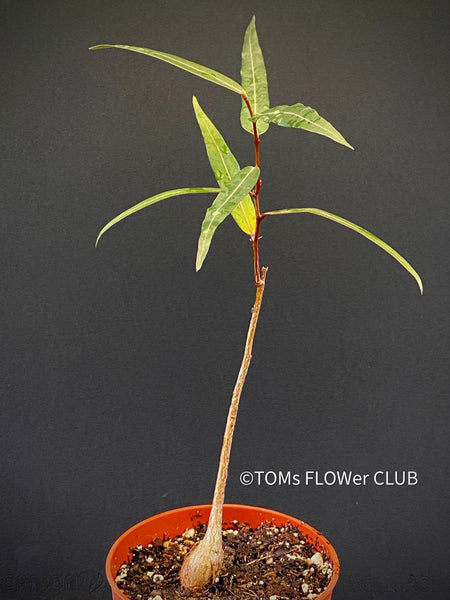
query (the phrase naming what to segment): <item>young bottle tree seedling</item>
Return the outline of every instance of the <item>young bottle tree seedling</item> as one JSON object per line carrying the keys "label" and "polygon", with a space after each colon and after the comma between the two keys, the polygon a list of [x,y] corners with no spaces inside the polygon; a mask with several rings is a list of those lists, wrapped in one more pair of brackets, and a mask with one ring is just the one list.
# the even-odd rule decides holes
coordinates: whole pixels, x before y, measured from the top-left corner
{"label": "young bottle tree seedling", "polygon": [[209,161],[219,187],[191,187],[172,190],[154,195],[116,216],[99,233],[96,244],[105,232],[118,222],[132,214],[160,201],[177,195],[206,193],[217,195],[204,216],[198,243],[196,271],[202,267],[216,229],[228,215],[232,215],[240,229],[249,237],[252,246],[254,278],[256,294],[240,369],[232,396],[225,430],[211,512],[205,536],[187,555],[180,572],[182,586],[192,591],[200,588],[209,583],[219,572],[223,563],[222,532],[222,514],[231,447],[240,398],[251,359],[253,342],[266,282],[267,268],[260,266],[260,229],[263,220],[281,215],[309,213],[328,219],[355,231],[383,249],[394,258],[414,277],[423,293],[422,282],[417,272],[397,251],[370,232],[341,217],[318,208],[284,208],[262,212],[260,201],[261,180],[260,165],[260,138],[272,123],[282,126],[301,129],[324,136],[348,148],[354,149],[335,128],[312,108],[302,104],[270,106],[266,71],[253,17],[245,33],[242,52],[241,84],[216,71],[171,54],[145,48],[123,45],[98,45],[90,49],[117,48],[144,54],[159,59],[223,87],[241,96],[241,122],[243,129],[253,135],[254,153],[254,164],[241,168],[221,134],[193,96],[193,107],[204,141]]}

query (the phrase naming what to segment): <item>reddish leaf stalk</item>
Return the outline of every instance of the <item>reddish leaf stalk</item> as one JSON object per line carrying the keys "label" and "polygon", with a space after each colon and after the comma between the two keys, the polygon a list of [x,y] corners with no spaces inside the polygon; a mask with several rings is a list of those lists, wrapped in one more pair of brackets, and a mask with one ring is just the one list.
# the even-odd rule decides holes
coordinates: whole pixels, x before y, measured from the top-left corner
{"label": "reddish leaf stalk", "polygon": [[[259,194],[261,186],[261,179],[260,176],[252,193],[255,208],[256,220],[256,226],[255,231],[251,238],[253,246],[255,282],[257,286],[261,282],[261,272],[259,258],[259,238],[261,215],[259,199]],[[260,140],[256,122],[252,122],[254,143],[255,161],[255,166],[260,167]],[[248,109],[250,117],[254,116],[253,110],[246,94],[242,94],[242,97]]]}
{"label": "reddish leaf stalk", "polygon": [[[252,349],[266,281],[267,267],[260,268],[259,259],[259,239],[260,223],[263,217],[260,212],[259,199],[259,193],[261,185],[261,179],[259,178],[254,189],[251,194],[254,201],[256,217],[256,224],[255,231],[251,238],[253,249],[254,268],[256,289],[256,295],[247,335],[244,353],[231,401],[225,429],[211,511],[206,533],[203,539],[193,547],[184,560],[180,573],[180,579],[182,586],[191,591],[200,589],[216,577],[222,568],[224,555],[223,551],[222,534],[223,508],[232,442],[240,399],[252,356]],[[259,138],[255,122],[253,124],[255,155],[256,166],[260,167]],[[253,113],[248,98],[243,93],[243,98],[252,117]]]}

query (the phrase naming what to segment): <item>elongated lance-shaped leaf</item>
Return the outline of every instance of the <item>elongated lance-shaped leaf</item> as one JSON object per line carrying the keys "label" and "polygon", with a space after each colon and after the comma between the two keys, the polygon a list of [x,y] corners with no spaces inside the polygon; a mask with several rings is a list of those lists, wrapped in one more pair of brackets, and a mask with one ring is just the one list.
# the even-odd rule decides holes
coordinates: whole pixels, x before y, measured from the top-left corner
{"label": "elongated lance-shaped leaf", "polygon": [[198,247],[196,263],[196,271],[200,269],[207,254],[215,231],[220,224],[245,197],[256,184],[259,177],[259,168],[248,166],[238,172],[218,195],[207,211],[201,227],[201,231],[198,243]]}
{"label": "elongated lance-shaped leaf", "polygon": [[144,200],[123,212],[118,215],[104,226],[98,235],[95,245],[97,245],[102,235],[114,225],[130,215],[162,200],[180,195],[206,193],[216,193],[221,191],[217,188],[199,187],[194,188],[184,188],[172,190],[160,193]]}
{"label": "elongated lance-shaped leaf", "polygon": [[415,279],[419,287],[421,294],[423,294],[423,285],[420,277],[416,271],[405,258],[404,258],[395,250],[385,242],[370,232],[355,224],[341,217],[317,208],[290,208],[266,212],[263,216],[270,215],[276,215],[298,213],[309,213],[317,215],[333,221],[342,225],[358,233],[380,247],[400,263]]}
{"label": "elongated lance-shaped leaf", "polygon": [[[270,108],[268,90],[267,77],[263,55],[260,47],[255,25],[255,18],[254,15],[246,31],[242,50],[241,81],[242,85],[245,90],[254,114],[264,113]],[[247,105],[242,100],[241,115],[241,126],[247,131],[253,134],[253,126]],[[268,123],[260,120],[257,124],[257,130],[259,135],[263,134],[269,127]]]}
{"label": "elongated lance-shaped leaf", "polygon": [[352,149],[354,149],[336,129],[326,120],[319,115],[315,109],[306,106],[300,103],[291,106],[285,105],[276,106],[260,114],[255,114],[252,120],[256,121],[260,119],[269,123],[273,122],[281,126],[304,129],[311,132],[326,136],[334,141],[344,145]]}
{"label": "elongated lance-shaped leaf", "polygon": [[[223,190],[225,186],[240,169],[239,163],[229,148],[221,134],[201,108],[195,96],[193,98],[193,104],[196,116],[204,141],[210,164],[219,185]],[[248,194],[231,213],[239,227],[247,234],[252,235],[256,229],[256,218],[254,204]]]}
{"label": "elongated lance-shaped leaf", "polygon": [[240,84],[228,77],[214,70],[177,56],[155,50],[139,47],[124,45],[118,45],[102,44],[91,47],[90,50],[114,48],[123,49],[147,55],[169,63],[179,68],[187,71],[202,78],[226,88],[239,94],[244,93],[244,90]]}

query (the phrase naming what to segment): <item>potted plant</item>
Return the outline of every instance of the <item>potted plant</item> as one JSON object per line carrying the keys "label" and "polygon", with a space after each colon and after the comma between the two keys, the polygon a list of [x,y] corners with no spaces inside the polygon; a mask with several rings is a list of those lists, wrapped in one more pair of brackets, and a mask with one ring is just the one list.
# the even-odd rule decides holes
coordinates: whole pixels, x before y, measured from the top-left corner
{"label": "potted plant", "polygon": [[[255,298],[242,360],[232,397],[226,424],[212,506],[189,507],[151,518],[126,532],[112,548],[108,558],[107,574],[113,590],[113,598],[127,598],[117,585],[116,574],[131,548],[170,536],[179,536],[192,525],[192,520],[197,513],[208,519],[204,535],[186,554],[178,574],[183,590],[198,597],[206,586],[217,579],[224,564],[223,533],[224,523],[243,521],[255,527],[263,521],[270,521],[279,527],[288,522],[295,523],[313,549],[323,551],[333,573],[329,575],[326,589],[319,588],[319,593],[312,593],[308,586],[298,589],[298,594],[288,597],[330,598],[339,570],[338,559],[332,547],[323,536],[297,519],[263,509],[224,504],[225,491],[231,447],[240,398],[250,363],[254,338],[264,293],[268,269],[260,264],[260,237],[262,224],[265,219],[292,214],[310,213],[335,222],[355,231],[380,247],[398,261],[416,280],[422,293],[423,289],[420,277],[410,264],[393,248],[368,231],[344,218],[320,209],[306,207],[263,210],[261,203],[261,188],[260,139],[271,123],[301,129],[324,136],[348,148],[353,149],[339,131],[313,109],[302,104],[270,106],[266,71],[253,17],[245,33],[242,53],[241,84],[216,71],[171,54],[145,48],[122,45],[98,45],[90,49],[117,48],[144,54],[161,60],[225,88],[241,97],[241,123],[244,130],[252,135],[254,148],[254,163],[241,168],[222,135],[201,107],[197,99],[193,96],[193,109],[204,140],[208,158],[217,182],[217,187],[190,187],[161,192],[126,210],[107,223],[99,233],[96,244],[108,229],[128,216],[164,199],[187,194],[215,194],[214,200],[206,212],[200,232],[196,262],[197,271],[202,267],[217,227],[230,215],[250,241],[255,289]],[[152,597],[158,598],[159,594],[155,592]],[[261,589],[255,594],[260,598]]]}

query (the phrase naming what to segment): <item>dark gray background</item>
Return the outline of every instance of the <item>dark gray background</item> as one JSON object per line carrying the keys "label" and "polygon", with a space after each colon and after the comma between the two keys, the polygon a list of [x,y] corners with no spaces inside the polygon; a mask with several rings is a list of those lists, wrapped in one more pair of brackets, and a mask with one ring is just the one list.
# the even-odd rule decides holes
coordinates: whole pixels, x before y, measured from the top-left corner
{"label": "dark gray background", "polygon": [[[93,243],[100,228],[114,215],[152,194],[172,188],[214,184],[191,105],[194,92],[244,166],[253,162],[251,137],[239,127],[239,96],[150,58],[120,51],[87,52],[96,43],[125,43],[161,49],[203,63],[238,79],[243,32],[254,13],[266,61],[272,105],[299,101],[312,106],[333,123],[357,149],[353,152],[320,136],[274,126],[262,137],[263,209],[315,205],[361,224],[382,237],[410,260],[424,278],[425,294],[422,298],[413,279],[395,261],[361,237],[337,225],[309,215],[269,219],[263,223],[262,262],[270,267],[252,366],[244,392],[233,449],[227,500],[270,507],[298,516],[325,532],[340,554],[342,573],[334,599],[447,599],[448,526],[449,250],[448,166],[449,14],[447,3],[430,1],[109,1],[1,1],[2,183],[1,249],[2,352],[1,519],[0,597],[5,599],[106,600],[109,596],[102,572],[107,549],[123,530],[146,517],[169,508],[210,501],[226,410],[238,368],[254,293],[249,242],[230,219],[219,228],[202,271],[194,273],[197,236],[210,197],[180,197],[157,205],[123,222],[106,235],[96,251]],[[305,470],[418,471],[417,487],[242,486],[238,481],[241,470],[271,470],[303,474]]]}

